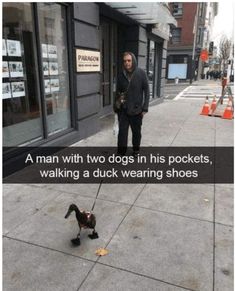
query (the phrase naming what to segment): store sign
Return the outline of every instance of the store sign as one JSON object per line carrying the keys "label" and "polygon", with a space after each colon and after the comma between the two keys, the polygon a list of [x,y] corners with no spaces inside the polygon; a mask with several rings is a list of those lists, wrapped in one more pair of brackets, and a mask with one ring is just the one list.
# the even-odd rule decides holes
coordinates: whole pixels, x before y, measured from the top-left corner
{"label": "store sign", "polygon": [[100,72],[100,52],[94,51],[77,49],[76,52],[76,58],[77,72]]}

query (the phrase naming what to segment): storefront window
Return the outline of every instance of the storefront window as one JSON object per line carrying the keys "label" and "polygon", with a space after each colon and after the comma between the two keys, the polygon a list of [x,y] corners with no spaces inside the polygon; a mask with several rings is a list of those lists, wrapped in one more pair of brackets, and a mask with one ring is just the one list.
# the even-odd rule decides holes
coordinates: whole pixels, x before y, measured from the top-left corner
{"label": "storefront window", "polygon": [[70,127],[70,115],[69,92],[68,65],[68,60],[66,26],[66,13],[65,8],[61,5],[53,3],[40,3],[38,5],[39,31],[41,50],[43,74],[44,90],[44,96],[46,104],[46,117],[48,133],[50,135],[66,129]]}
{"label": "storefront window", "polygon": [[3,3],[3,28],[2,51],[2,87],[3,121],[3,146],[13,146],[41,139],[43,135],[41,114],[39,98],[39,83],[36,68],[36,57],[35,36],[33,24],[33,15],[32,4],[28,3]]}
{"label": "storefront window", "polygon": [[66,8],[60,4],[50,3],[40,3],[36,4],[28,3],[8,3],[3,3],[3,28],[2,51],[2,79],[3,125],[3,146],[13,146],[29,144],[39,140],[45,139],[49,136],[69,128],[71,124],[69,95],[68,62],[67,40],[66,29]]}

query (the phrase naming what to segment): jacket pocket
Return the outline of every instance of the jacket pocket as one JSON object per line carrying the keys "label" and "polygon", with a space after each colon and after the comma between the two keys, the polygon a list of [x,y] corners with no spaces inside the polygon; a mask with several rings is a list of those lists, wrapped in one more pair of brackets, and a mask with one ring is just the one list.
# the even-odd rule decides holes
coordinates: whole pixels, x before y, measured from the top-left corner
{"label": "jacket pocket", "polygon": [[142,106],[138,104],[135,104],[133,107],[129,108],[128,109],[128,114],[131,115],[137,115],[141,113],[142,111]]}

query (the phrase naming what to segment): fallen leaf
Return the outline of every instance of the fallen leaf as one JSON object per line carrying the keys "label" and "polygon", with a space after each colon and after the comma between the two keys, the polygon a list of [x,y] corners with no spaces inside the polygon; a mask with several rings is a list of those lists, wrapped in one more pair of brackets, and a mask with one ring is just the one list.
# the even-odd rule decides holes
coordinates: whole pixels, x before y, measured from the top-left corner
{"label": "fallen leaf", "polygon": [[205,202],[209,202],[209,199],[204,199]]}
{"label": "fallen leaf", "polygon": [[104,256],[108,254],[108,250],[107,250],[103,248],[100,248],[96,250],[95,254],[98,256]]}

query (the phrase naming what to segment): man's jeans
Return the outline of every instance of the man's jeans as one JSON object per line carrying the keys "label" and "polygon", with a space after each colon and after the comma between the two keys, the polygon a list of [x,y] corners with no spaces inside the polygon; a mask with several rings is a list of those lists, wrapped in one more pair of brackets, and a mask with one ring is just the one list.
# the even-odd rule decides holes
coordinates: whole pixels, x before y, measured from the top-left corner
{"label": "man's jeans", "polygon": [[127,149],[128,139],[128,131],[130,125],[132,132],[132,140],[133,150],[135,151],[139,151],[141,139],[142,114],[141,113],[133,116],[127,115],[126,110],[122,109],[118,114],[119,125],[118,144],[118,153],[121,154],[125,154]]}

